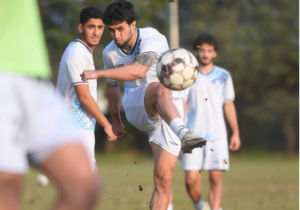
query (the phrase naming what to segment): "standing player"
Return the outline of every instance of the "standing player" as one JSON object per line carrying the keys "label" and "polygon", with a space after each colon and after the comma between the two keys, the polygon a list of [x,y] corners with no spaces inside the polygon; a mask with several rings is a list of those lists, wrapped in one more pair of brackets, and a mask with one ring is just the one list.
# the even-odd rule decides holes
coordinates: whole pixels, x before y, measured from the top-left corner
{"label": "standing player", "polygon": [[141,131],[150,132],[149,139],[155,159],[154,170],[154,176],[155,188],[152,197],[151,204],[151,209],[167,209],[170,196],[172,179],[177,158],[180,151],[180,146],[186,152],[198,147],[202,147],[206,142],[206,140],[196,135],[186,128],[175,104],[173,103],[172,92],[161,85],[156,75],[156,63],[158,58],[161,54],[169,49],[166,38],[156,30],[152,28],[137,28],[134,16],[134,10],[133,6],[130,2],[122,0],[118,0],[108,6],[104,14],[103,21],[107,26],[113,40],[105,49],[103,53],[103,57],[106,70],[91,71],[85,70],[81,76],[84,82],[90,79],[107,78],[107,93],[113,118],[113,130],[116,135],[122,134],[123,128],[119,111],[119,99],[120,95],[118,81],[124,81],[125,95],[122,100],[126,115],[128,121]]}
{"label": "standing player", "polygon": [[210,184],[209,201],[212,210],[220,210],[223,191],[222,171],[228,171],[229,167],[229,159],[226,126],[223,115],[224,113],[233,133],[231,139],[229,148],[233,151],[239,150],[240,142],[239,131],[234,101],[235,94],[232,79],[230,73],[226,70],[213,64],[213,60],[217,55],[218,46],[215,37],[207,33],[203,33],[198,36],[194,42],[193,47],[195,55],[200,65],[200,73],[195,83],[190,89],[187,101],[187,126],[195,130],[197,134],[203,136],[208,140],[206,146],[201,149],[195,149],[192,154],[184,154],[182,160],[182,169],[186,171],[186,187],[189,194],[194,203],[195,209],[200,210],[205,209],[206,203],[202,201],[201,196],[199,170],[209,170],[209,180]]}
{"label": "standing player", "polygon": [[78,27],[80,33],[80,37],[71,43],[69,44],[62,57],[58,74],[57,89],[63,96],[67,105],[71,107],[73,114],[73,119],[80,129],[84,139],[84,143],[87,147],[92,167],[97,175],[98,173],[97,167],[94,156],[95,137],[94,133],[96,120],[102,125],[110,141],[116,140],[117,136],[113,134],[111,125],[98,107],[96,102],[97,100],[97,80],[91,80],[85,82],[81,80],[80,75],[84,69],[95,69],[92,53],[95,47],[99,42],[102,36],[104,28],[104,24],[102,20],[103,13],[99,8],[91,7],[87,7],[81,11],[80,20]]}
{"label": "standing player", "polygon": [[11,0],[9,1],[0,1],[0,44],[1,48],[0,57],[0,131],[1,135],[0,146],[0,209],[11,210],[19,208],[23,176],[29,169],[27,155],[47,173],[58,186],[60,195],[53,209],[60,210],[89,210],[93,208],[97,197],[97,186],[90,167],[87,152],[78,137],[78,130],[72,121],[71,115],[65,107],[60,97],[55,94],[55,90],[49,79],[51,75],[38,12],[37,1]]}

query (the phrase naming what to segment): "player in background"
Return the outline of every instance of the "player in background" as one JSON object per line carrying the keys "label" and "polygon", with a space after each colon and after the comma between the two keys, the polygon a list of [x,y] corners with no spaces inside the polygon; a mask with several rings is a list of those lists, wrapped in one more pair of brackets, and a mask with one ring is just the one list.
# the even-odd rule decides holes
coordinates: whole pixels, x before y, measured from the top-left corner
{"label": "player in background", "polygon": [[235,106],[233,101],[235,97],[232,79],[230,73],[226,70],[213,64],[213,60],[217,55],[218,45],[215,37],[208,33],[203,33],[196,38],[193,44],[194,53],[199,63],[200,72],[195,83],[190,89],[187,100],[187,126],[194,130],[197,134],[203,136],[208,140],[206,146],[200,149],[195,149],[192,154],[184,154],[182,158],[182,169],[185,170],[186,180],[186,189],[194,204],[195,209],[200,210],[209,209],[208,204],[201,199],[201,190],[200,186],[201,180],[201,175],[198,170],[209,170],[209,181],[210,185],[209,198],[209,204],[212,210],[222,210],[221,205],[223,190],[222,171],[229,171],[229,160],[226,125],[224,118],[224,114],[231,128],[232,132],[229,148],[233,151],[239,150],[240,144],[240,140],[238,124]]}
{"label": "player in background", "polygon": [[53,209],[60,210],[88,210],[93,209],[97,197],[98,187],[90,167],[87,153],[82,141],[78,139],[79,133],[71,118],[71,113],[65,107],[61,98],[56,94],[53,86],[50,81],[51,73],[46,50],[37,3],[36,1],[12,0],[8,1],[0,1],[0,44],[1,48],[0,57],[0,131],[1,135],[0,146],[0,209],[7,210],[19,209],[20,200],[24,175],[29,169],[28,156],[58,185],[59,195]]}
{"label": "player in background", "polygon": [[80,22],[78,26],[79,34],[80,32],[79,38],[69,44],[64,53],[61,59],[58,75],[57,85],[57,89],[63,96],[68,107],[72,108],[73,119],[82,133],[84,141],[83,141],[88,150],[91,165],[96,175],[98,175],[98,171],[94,155],[95,139],[95,135],[94,133],[96,120],[104,129],[107,135],[108,140],[112,141],[116,140],[117,136],[113,134],[112,126],[100,110],[97,104],[97,80],[82,81],[80,75],[84,69],[95,69],[93,58],[93,50],[99,42],[102,36],[103,32],[105,26],[102,19],[103,13],[99,8],[91,7],[87,7],[82,10],[80,14]]}
{"label": "player in background", "polygon": [[158,209],[166,210],[170,199],[171,187],[172,180],[178,154],[182,146],[185,152],[202,146],[206,143],[206,140],[194,134],[193,132],[186,128],[176,106],[173,102],[172,92],[161,84],[156,75],[156,63],[159,56],[169,49],[166,38],[156,30],[152,28],[137,28],[134,13],[134,6],[128,1],[119,0],[109,5],[104,13],[103,20],[107,27],[113,39],[111,43],[107,45],[103,52],[104,66],[104,70],[91,71],[87,70],[82,73],[82,78],[84,82],[90,79],[107,78],[107,94],[113,118],[113,128],[114,132],[117,136],[123,134],[123,127],[120,115],[119,106],[120,94],[118,81],[124,81],[125,94],[122,101],[128,121],[138,129],[145,132],[150,132],[149,139],[155,159],[154,170],[154,180],[155,186],[151,201],[151,209],[160,210]]}

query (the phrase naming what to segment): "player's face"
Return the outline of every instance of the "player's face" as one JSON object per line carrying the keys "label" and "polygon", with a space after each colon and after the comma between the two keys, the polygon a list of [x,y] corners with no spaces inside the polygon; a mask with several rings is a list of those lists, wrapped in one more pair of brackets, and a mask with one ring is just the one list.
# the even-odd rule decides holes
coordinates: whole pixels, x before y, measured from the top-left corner
{"label": "player's face", "polygon": [[197,59],[200,64],[200,65],[204,66],[209,64],[212,63],[213,57],[214,59],[217,55],[217,52],[215,50],[213,45],[210,45],[206,43],[201,44],[203,45],[198,46],[198,48],[195,52],[195,55]]}
{"label": "player's face", "polygon": [[81,24],[78,25],[78,29],[79,29],[81,35],[81,39],[91,48],[94,48],[99,42],[102,36],[104,29],[104,24],[102,20],[101,19],[91,18],[83,25]]}
{"label": "player's face", "polygon": [[108,26],[108,29],[115,43],[118,47],[123,49],[124,48],[129,44],[133,44],[130,42],[134,42],[136,41],[132,39],[133,37],[133,31],[135,30],[136,22],[137,21],[134,21],[130,24],[128,24],[125,20],[124,22],[113,25]]}

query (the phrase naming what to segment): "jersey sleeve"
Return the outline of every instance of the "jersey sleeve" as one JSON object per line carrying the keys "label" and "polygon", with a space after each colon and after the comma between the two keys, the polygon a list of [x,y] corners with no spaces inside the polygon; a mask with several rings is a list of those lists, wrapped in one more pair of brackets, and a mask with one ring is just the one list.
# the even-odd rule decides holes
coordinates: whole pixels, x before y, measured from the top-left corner
{"label": "jersey sleeve", "polygon": [[233,83],[231,75],[229,74],[228,78],[226,82],[224,99],[224,103],[226,103],[230,101],[234,101],[235,97],[235,95]]}
{"label": "jersey sleeve", "polygon": [[140,55],[147,53],[151,53],[155,55],[158,58],[160,54],[170,49],[169,48],[166,38],[162,35],[158,34],[156,35],[155,35],[147,37],[141,41],[140,48]]}
{"label": "jersey sleeve", "polygon": [[87,58],[82,54],[75,54],[68,58],[67,62],[67,67],[73,86],[75,86],[81,84],[88,84],[88,82],[82,81],[82,80],[80,76],[84,70],[88,70],[89,62]]}
{"label": "jersey sleeve", "polygon": [[[103,52],[103,57],[104,69],[110,69],[114,68],[114,67],[109,57]],[[115,84],[119,82],[118,81],[113,79],[106,79],[107,82],[111,84]]]}

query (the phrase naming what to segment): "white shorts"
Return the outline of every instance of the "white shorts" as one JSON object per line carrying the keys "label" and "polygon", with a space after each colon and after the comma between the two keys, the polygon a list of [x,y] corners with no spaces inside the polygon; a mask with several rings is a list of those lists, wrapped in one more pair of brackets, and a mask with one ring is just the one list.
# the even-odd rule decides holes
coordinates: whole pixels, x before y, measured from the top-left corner
{"label": "white shorts", "polygon": [[96,163],[95,156],[95,134],[93,130],[81,130],[82,137],[84,146],[86,147],[88,154],[88,155],[92,169],[94,170],[94,164]]}
{"label": "white shorts", "polygon": [[[146,84],[134,91],[126,94],[123,98],[122,101],[126,116],[127,120],[135,127],[140,130],[149,133],[149,143],[153,142],[168,152],[174,155],[178,156],[181,149],[181,142],[175,133],[171,129],[167,123],[160,117],[153,117],[149,116],[145,108],[144,103],[145,91],[148,85]],[[177,108],[179,112],[183,115],[183,105],[181,99],[173,100],[173,101]]]}
{"label": "white shorts", "polygon": [[221,170],[228,171],[229,169],[229,157],[228,144],[227,139],[222,139],[224,140],[208,140],[206,144],[207,145],[200,148],[195,148],[192,152],[192,154],[185,153],[182,157],[182,169],[185,170]]}
{"label": "white shorts", "polygon": [[73,122],[71,112],[67,110],[61,98],[56,95],[53,85],[50,82],[35,78],[6,73],[0,73],[1,80],[0,85],[0,131],[1,135],[0,146],[0,171],[12,173],[23,174],[29,169],[28,156],[35,162],[39,164],[48,158],[52,153],[65,144],[71,142],[82,143],[78,138],[80,134],[78,129]]}

